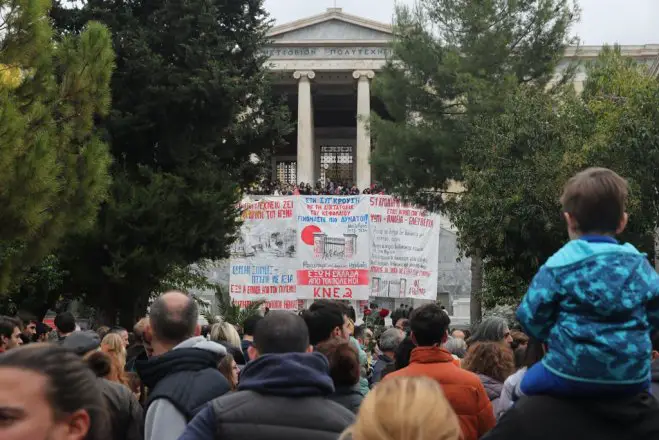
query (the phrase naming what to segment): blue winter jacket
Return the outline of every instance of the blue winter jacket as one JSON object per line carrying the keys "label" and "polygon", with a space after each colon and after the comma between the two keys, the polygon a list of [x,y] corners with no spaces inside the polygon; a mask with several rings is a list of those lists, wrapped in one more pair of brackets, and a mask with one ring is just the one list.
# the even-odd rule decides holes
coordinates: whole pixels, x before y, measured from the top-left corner
{"label": "blue winter jacket", "polygon": [[590,236],[568,242],[542,266],[534,278],[517,312],[518,319],[528,334],[548,344],[548,351],[542,360],[545,367],[557,376],[576,381],[600,384],[637,384],[648,380],[650,376],[651,348],[650,332],[659,327],[659,277],[649,263],[645,255],[629,244],[620,245],[612,237]]}

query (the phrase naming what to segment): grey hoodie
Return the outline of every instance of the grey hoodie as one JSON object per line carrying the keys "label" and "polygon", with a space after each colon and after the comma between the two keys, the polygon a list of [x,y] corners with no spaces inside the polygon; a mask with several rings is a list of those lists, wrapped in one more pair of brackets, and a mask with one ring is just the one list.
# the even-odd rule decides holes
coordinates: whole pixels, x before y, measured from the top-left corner
{"label": "grey hoodie", "polygon": [[[172,403],[165,399],[157,399],[152,402],[147,411],[145,419],[145,440],[177,440],[185,430],[187,422],[185,417]],[[207,341],[204,337],[198,336],[186,340],[173,348],[175,350],[185,348],[195,348],[215,353],[219,356],[223,356],[227,353],[225,347],[217,343],[211,341]]]}

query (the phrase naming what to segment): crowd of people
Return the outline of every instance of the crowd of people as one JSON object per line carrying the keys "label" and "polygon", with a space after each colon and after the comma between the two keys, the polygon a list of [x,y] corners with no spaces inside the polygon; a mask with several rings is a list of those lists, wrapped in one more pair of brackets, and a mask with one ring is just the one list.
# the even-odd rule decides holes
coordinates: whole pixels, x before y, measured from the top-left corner
{"label": "crowd of people", "polygon": [[247,319],[240,329],[224,321],[203,329],[198,324],[199,311],[194,298],[175,290],[158,297],[132,331],[119,327],[80,331],[72,314],[64,312],[55,318],[55,338],[39,322],[0,316],[0,437],[4,440],[208,440],[225,439],[458,440],[659,439],[659,277],[643,255],[629,244],[621,245],[614,239],[626,226],[627,183],[611,170],[588,169],[568,181],[561,199],[571,241],[551,257],[537,273],[517,312],[520,329],[511,328],[503,318],[488,318],[469,330],[451,328],[448,313],[437,303],[398,308],[389,316],[389,310],[367,313],[364,325],[358,327],[354,309],[342,301],[318,300],[302,312],[273,311]]}
{"label": "crowd of people", "polygon": [[319,180],[315,184],[302,182],[295,184],[285,183],[278,181],[275,182],[267,181],[249,188],[246,193],[254,195],[274,195],[278,196],[293,195],[332,195],[351,196],[363,194],[367,194],[382,195],[386,194],[384,188],[378,184],[373,184],[367,188],[361,189],[349,182],[337,182],[330,180],[324,182]]}

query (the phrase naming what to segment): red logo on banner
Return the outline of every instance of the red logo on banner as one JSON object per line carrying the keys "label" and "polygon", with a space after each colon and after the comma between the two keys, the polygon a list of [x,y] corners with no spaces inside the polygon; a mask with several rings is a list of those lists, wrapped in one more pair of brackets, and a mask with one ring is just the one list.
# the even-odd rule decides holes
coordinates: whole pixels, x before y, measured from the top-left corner
{"label": "red logo on banner", "polygon": [[304,227],[301,233],[301,238],[303,242],[304,243],[310,246],[314,246],[314,234],[317,233],[321,232],[321,230],[318,226],[312,225],[311,225]]}

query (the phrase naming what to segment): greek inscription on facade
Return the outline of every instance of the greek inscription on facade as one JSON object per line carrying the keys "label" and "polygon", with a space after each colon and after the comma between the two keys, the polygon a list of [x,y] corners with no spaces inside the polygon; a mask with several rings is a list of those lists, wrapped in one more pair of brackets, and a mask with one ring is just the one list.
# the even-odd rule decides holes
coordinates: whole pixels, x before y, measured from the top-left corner
{"label": "greek inscription on facade", "polygon": [[263,54],[270,58],[296,58],[303,59],[307,58],[324,59],[383,59],[388,58],[391,54],[390,48],[376,47],[302,47],[296,48],[292,47],[288,48],[276,48],[272,47],[264,49]]}

